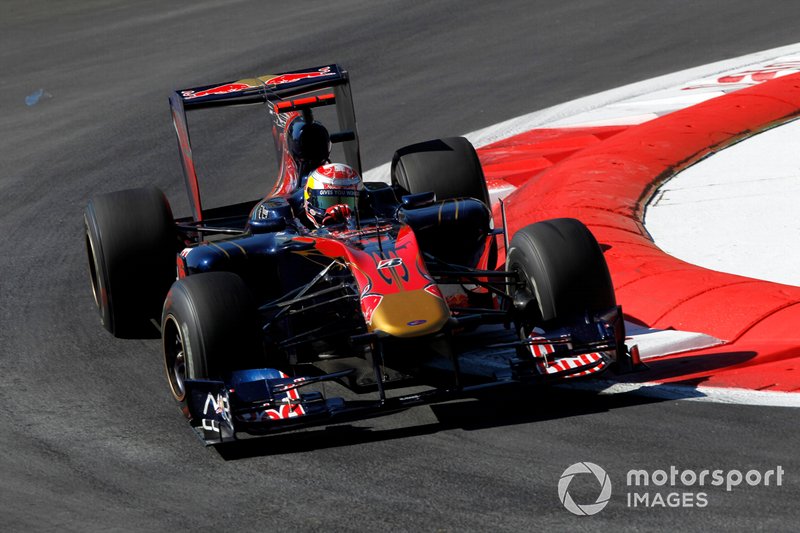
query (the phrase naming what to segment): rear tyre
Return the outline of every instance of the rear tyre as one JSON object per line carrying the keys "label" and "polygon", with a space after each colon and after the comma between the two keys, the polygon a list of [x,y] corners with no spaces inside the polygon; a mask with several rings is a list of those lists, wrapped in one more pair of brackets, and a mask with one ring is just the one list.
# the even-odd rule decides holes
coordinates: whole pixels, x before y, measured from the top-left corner
{"label": "rear tyre", "polygon": [[515,234],[511,241],[505,270],[519,272],[520,285],[512,290],[516,302],[530,302],[523,312],[525,321],[529,327],[550,323],[563,324],[580,319],[586,315],[604,312],[616,305],[614,289],[603,253],[591,232],[577,219],[562,218],[532,224],[523,228]]}
{"label": "rear tyre", "polygon": [[157,187],[122,190],[92,198],[84,212],[85,241],[91,284],[95,302],[104,327],[117,337],[156,336],[156,328],[149,324],[149,319],[158,317],[166,293],[175,277],[175,254],[177,250],[176,230],[170,206],[165,196]]}
{"label": "rear tyre", "polygon": [[212,272],[193,275],[175,282],[167,295],[162,314],[162,342],[166,375],[173,395],[177,401],[185,401],[185,379],[223,379],[233,370],[262,367],[263,351],[257,319],[257,309],[249,290],[238,275],[227,272]]}
{"label": "rear tyre", "polygon": [[426,192],[434,192],[438,201],[454,198],[465,197],[477,198],[489,207],[490,203],[488,191],[482,168],[475,149],[469,141],[462,137],[451,137],[418,143],[400,149],[394,154],[391,168],[392,184],[411,194]]}

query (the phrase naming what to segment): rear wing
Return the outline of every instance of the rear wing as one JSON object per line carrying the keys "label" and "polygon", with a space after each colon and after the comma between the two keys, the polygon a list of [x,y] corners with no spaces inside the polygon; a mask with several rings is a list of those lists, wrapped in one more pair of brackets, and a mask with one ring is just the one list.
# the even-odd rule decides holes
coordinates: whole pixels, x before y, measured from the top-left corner
{"label": "rear wing", "polygon": [[[187,118],[187,111],[229,106],[254,105],[258,104],[272,106],[269,110],[272,115],[279,118],[284,114],[323,105],[335,104],[340,131],[338,137],[342,142],[346,163],[361,173],[360,149],[348,72],[338,65],[327,65],[282,73],[175,91],[169,97],[173,123],[177,136],[185,183],[192,208],[193,219],[197,222],[202,222],[204,217],[197,173],[193,158]],[[332,88],[332,93],[316,96],[307,95]]]}

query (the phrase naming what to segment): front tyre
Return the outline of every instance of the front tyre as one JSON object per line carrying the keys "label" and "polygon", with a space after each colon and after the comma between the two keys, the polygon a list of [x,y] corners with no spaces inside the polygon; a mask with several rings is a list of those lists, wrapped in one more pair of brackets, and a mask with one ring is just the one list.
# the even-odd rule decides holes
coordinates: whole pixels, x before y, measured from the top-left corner
{"label": "front tyre", "polygon": [[518,273],[519,285],[511,290],[518,308],[523,308],[523,321],[529,327],[552,323],[563,325],[586,316],[606,312],[616,305],[615,293],[603,252],[592,234],[585,225],[576,219],[562,218],[535,223],[521,229],[512,238],[507,256],[506,270]]}
{"label": "front tyre", "polygon": [[263,349],[257,321],[257,309],[249,290],[238,275],[227,272],[212,272],[193,275],[175,282],[167,295],[162,314],[162,341],[165,370],[171,391],[176,401],[183,402],[186,394],[185,379],[209,379],[224,380],[231,371],[263,366]]}
{"label": "front tyre", "polygon": [[149,319],[158,317],[165,295],[175,277],[175,254],[178,247],[175,227],[170,206],[165,196],[158,188],[149,187],[112,192],[92,198],[86,208],[84,215],[85,242],[93,295],[103,326],[116,337],[146,336],[148,329],[155,333],[155,328],[149,324]]}

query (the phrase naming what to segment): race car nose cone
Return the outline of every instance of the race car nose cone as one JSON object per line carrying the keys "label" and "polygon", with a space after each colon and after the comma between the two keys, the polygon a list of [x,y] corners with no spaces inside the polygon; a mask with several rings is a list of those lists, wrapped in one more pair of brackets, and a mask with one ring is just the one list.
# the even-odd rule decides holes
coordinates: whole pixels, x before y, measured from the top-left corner
{"label": "race car nose cone", "polygon": [[378,306],[374,311],[370,325],[370,331],[380,330],[394,337],[407,338],[416,337],[439,332],[448,321],[450,317],[449,309],[444,301],[424,290],[414,290],[384,295]]}

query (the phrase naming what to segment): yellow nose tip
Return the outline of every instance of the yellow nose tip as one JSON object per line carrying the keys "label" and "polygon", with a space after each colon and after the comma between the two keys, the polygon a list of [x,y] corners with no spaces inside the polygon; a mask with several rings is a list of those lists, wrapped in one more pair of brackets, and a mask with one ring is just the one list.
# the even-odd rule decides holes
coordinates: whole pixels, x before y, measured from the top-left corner
{"label": "yellow nose tip", "polygon": [[379,306],[375,309],[369,329],[373,331],[379,330],[396,337],[406,338],[422,336],[440,331],[450,318],[449,308],[443,300],[434,296],[423,290],[415,290],[401,292],[384,296]]}

